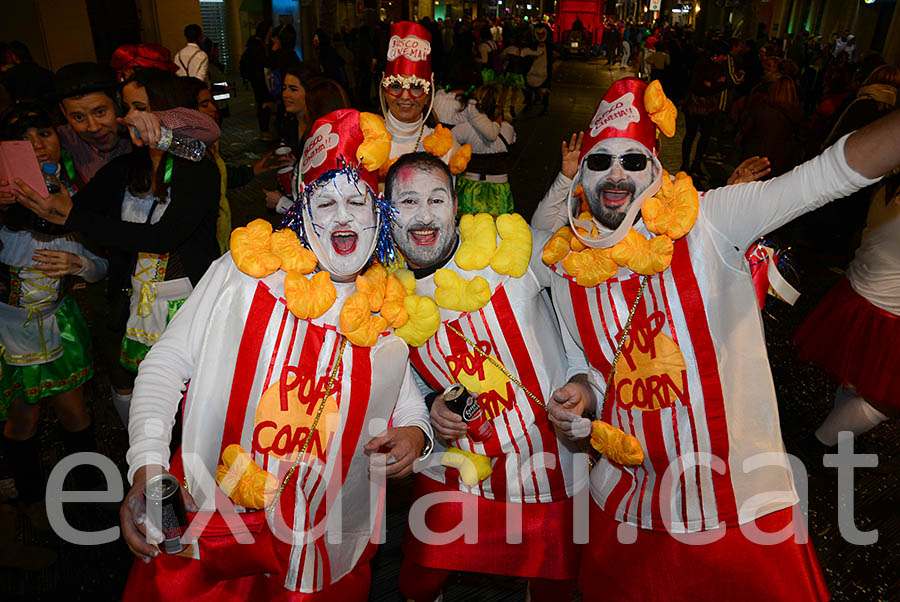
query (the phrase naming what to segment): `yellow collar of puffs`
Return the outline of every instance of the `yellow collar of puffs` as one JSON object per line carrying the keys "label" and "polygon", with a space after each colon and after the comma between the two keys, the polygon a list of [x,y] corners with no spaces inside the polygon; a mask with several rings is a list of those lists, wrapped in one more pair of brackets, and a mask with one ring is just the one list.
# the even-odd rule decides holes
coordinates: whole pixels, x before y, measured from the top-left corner
{"label": "yellow collar of puffs", "polygon": [[[459,225],[460,244],[453,260],[462,271],[475,271],[490,267],[497,273],[518,278],[525,274],[529,264],[532,245],[531,231],[526,221],[519,214],[504,214],[495,219],[488,213],[462,215]],[[470,280],[463,279],[456,271],[449,269],[438,269],[433,276],[436,287],[434,300],[439,307],[460,312],[471,312],[483,308],[490,300],[492,292],[489,282],[483,276],[476,276]]]}
{"label": "yellow collar of puffs", "polygon": [[[306,277],[315,270],[318,262],[313,252],[302,246],[295,233],[288,229],[273,231],[270,223],[258,218],[246,226],[233,230],[230,241],[232,257],[238,269],[255,278],[263,278],[281,270],[285,271],[284,294],[288,309],[299,319],[314,319],[320,317],[333,306],[337,295],[329,273],[322,271]],[[436,331],[439,324],[439,313],[432,300],[414,296],[415,282],[413,274],[407,270],[399,270],[389,275],[383,266],[375,264],[356,278],[356,292],[346,299],[340,313],[339,323],[340,331],[352,344],[363,347],[373,347],[380,336],[392,327],[395,333],[409,343],[419,341],[423,333],[431,332],[419,345]]]}
{"label": "yellow collar of puffs", "polygon": [[[653,275],[666,270],[671,262],[674,248],[673,241],[685,236],[692,228],[698,215],[699,197],[690,177],[685,172],[679,172],[673,179],[663,170],[661,190],[645,202],[641,209],[642,218],[649,231],[657,235],[649,240],[633,228],[621,242],[609,248],[602,249],[588,248],[575,235],[570,225],[559,229],[544,246],[542,259],[545,264],[553,265],[561,261],[562,269],[580,285],[586,287],[596,286],[614,276],[620,267],[626,267],[636,273],[644,275]],[[580,219],[591,219],[590,212],[582,212]]]}

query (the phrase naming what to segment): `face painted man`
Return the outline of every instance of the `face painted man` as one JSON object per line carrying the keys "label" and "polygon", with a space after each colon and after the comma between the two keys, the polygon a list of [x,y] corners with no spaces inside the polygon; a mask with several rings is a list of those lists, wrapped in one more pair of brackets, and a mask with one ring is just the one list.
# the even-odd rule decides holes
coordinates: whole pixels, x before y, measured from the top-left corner
{"label": "face painted man", "polygon": [[[286,214],[285,229],[275,232],[261,219],[233,232],[230,252],[212,266],[146,359],[132,401],[133,438],[128,456],[133,483],[122,512],[126,540],[134,553],[150,563],[136,562],[123,599],[146,599],[148,590],[160,595],[187,574],[193,586],[222,600],[243,600],[250,590],[293,599],[366,599],[370,582],[368,562],[377,547],[369,543],[382,516],[369,517],[370,490],[378,490],[378,479],[406,476],[432,436],[426,409],[409,367],[407,347],[369,303],[378,276],[356,278],[374,259],[390,260],[390,208],[374,193],[379,165],[387,159],[387,146],[375,153],[361,126],[367,119],[367,131],[379,129],[380,117],[348,109],[333,112],[314,123],[300,163],[297,204]],[[185,481],[199,508],[228,510],[224,499],[261,512],[271,511],[276,562],[253,576],[225,579],[207,571],[202,560],[155,559],[156,551],[136,529],[135,519],[143,512],[143,491],[148,475],[169,470]],[[247,496],[247,486],[226,488],[228,481],[219,478],[221,491],[210,490],[208,471],[227,470],[226,448],[238,444],[278,491],[284,482],[283,494]],[[170,424],[186,376],[192,375],[185,411],[183,445],[169,466],[165,429],[153,426]],[[340,523],[340,538],[323,536]]]}
{"label": "face painted man", "polygon": [[[688,176],[657,175],[656,127],[674,134],[674,111],[658,87],[629,77],[614,83],[601,102],[585,136],[581,164],[562,212],[568,225],[541,239],[543,269],[532,266],[551,292],[561,326],[570,340],[570,373],[581,367],[584,372],[554,394],[550,419],[574,441],[589,427],[593,443],[603,447],[602,429],[582,415],[603,419],[635,439],[642,455],[632,467],[607,452],[591,470],[590,544],[583,551],[578,584],[586,600],[603,600],[611,587],[623,599],[646,597],[647,583],[643,570],[621,558],[651,558],[668,569],[654,578],[653,588],[673,599],[711,598],[770,599],[827,599],[828,594],[813,550],[793,514],[798,500],[780,432],[776,400],[755,293],[744,255],[754,240],[805,212],[864,187],[900,162],[900,114],[851,135],[794,171],[766,182],[729,186],[697,195]],[[743,535],[748,530],[781,533],[764,544]],[[793,578],[772,588],[773,579],[788,572]],[[573,194],[581,182],[587,207]],[[547,224],[547,206],[535,213]]]}
{"label": "face painted man", "polygon": [[[566,378],[565,351],[559,332],[528,266],[531,250],[531,230],[520,216],[508,214],[495,219],[487,214],[463,216],[459,229],[455,223],[456,207],[451,174],[440,160],[426,153],[403,155],[388,171],[385,191],[397,213],[393,228],[394,241],[415,275],[416,295],[433,298],[439,308],[440,324],[429,336],[410,344],[410,359],[434,399],[430,418],[439,438],[435,444],[444,454],[444,464],[429,466],[417,479],[414,504],[428,504],[428,493],[440,493],[443,503],[429,507],[426,524],[432,532],[442,532],[463,505],[477,511],[477,543],[465,543],[462,537],[448,544],[417,537],[422,525],[411,525],[405,540],[400,586],[407,599],[434,601],[451,570],[529,577],[532,601],[567,599],[574,590],[576,549],[567,529],[547,530],[547,524],[569,525],[572,515],[571,497],[579,486],[571,450],[557,439],[542,405],[548,394]],[[441,391],[459,381],[477,398],[493,434],[484,440],[445,404]],[[505,515],[522,515],[521,544],[507,544]],[[462,458],[462,452],[475,454],[472,465],[454,465],[453,460]],[[503,241],[521,243],[516,254],[497,247]],[[528,560],[538,546],[543,550],[539,566]],[[466,288],[471,281],[484,283],[479,295]],[[495,359],[500,366],[484,359],[483,353]]]}

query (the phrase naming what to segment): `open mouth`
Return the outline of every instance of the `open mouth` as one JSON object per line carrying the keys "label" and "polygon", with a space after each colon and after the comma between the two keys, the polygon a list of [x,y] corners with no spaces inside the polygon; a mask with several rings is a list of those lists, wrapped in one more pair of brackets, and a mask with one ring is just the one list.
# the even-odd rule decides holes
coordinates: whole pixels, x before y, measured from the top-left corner
{"label": "open mouth", "polygon": [[94,139],[97,144],[103,145],[108,143],[111,139],[112,134],[108,132],[103,135],[94,135]]}
{"label": "open mouth", "polygon": [[414,243],[420,246],[429,246],[435,244],[437,240],[439,232],[437,228],[429,228],[427,229],[415,229],[409,231],[409,236]]}
{"label": "open mouth", "polygon": [[349,231],[336,231],[331,236],[331,240],[334,250],[340,255],[351,255],[356,249],[358,240],[358,236],[355,232]]}
{"label": "open mouth", "polygon": [[602,191],[602,201],[604,206],[608,209],[619,209],[631,198],[632,194],[631,190],[619,189],[607,189]]}

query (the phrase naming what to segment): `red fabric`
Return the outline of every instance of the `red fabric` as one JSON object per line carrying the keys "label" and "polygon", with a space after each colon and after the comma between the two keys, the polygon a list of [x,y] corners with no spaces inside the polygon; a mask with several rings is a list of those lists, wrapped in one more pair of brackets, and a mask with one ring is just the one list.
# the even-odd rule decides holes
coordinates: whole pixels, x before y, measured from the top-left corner
{"label": "red fabric", "polygon": [[170,51],[162,46],[151,44],[125,44],[118,47],[114,52],[110,60],[110,67],[117,71],[120,76],[124,69],[132,69],[141,67],[158,69],[173,73],[177,72],[177,66],[172,62]]}
{"label": "red fabric", "polygon": [[709,328],[709,323],[688,247],[687,237],[676,241],[671,268],[672,274],[676,282],[690,338],[690,343],[694,349],[701,385],[712,454],[723,461],[724,469],[721,474],[715,470],[712,474],[719,520],[731,523],[737,519],[737,507],[729,467],[729,430],[724,405],[724,395],[720,379],[716,352]]}
{"label": "red fabric", "polygon": [[[357,150],[364,140],[359,120],[360,112],[354,109],[341,109],[330,113],[317,120],[310,129],[312,133],[305,143],[301,159],[300,172],[303,184],[309,185],[326,171],[342,168],[341,159],[354,166],[357,162]],[[378,172],[368,172],[360,166],[359,175],[373,190],[377,190]]]}
{"label": "red fabric", "polygon": [[[403,543],[404,556],[423,566],[438,569],[561,580],[575,578],[580,546],[573,544],[573,508],[571,500],[550,503],[516,504],[491,500],[459,491],[419,474],[413,493],[413,501],[428,494],[442,492],[442,499],[452,501],[431,505],[425,514],[425,525],[433,532],[442,534],[457,528],[463,520],[462,502],[477,504],[477,543],[464,543],[462,534],[458,539],[444,545],[430,545],[418,540],[408,528]],[[507,506],[521,513],[521,543],[506,543]]]}
{"label": "red fabric", "polygon": [[[664,600],[668,602],[694,602],[698,600],[727,600],[731,602],[771,602],[822,601],[831,599],[811,542],[795,543],[793,534],[776,545],[760,545],[747,540],[740,529],[731,526],[718,541],[697,545],[705,533],[677,536],[682,540],[691,540],[695,543],[682,543],[667,533],[636,528],[637,540],[630,544],[619,543],[617,536],[620,523],[604,513],[594,502],[590,505],[590,543],[583,549],[579,571],[579,587],[585,602],[632,602],[636,600]],[[777,532],[792,523],[794,508],[787,508],[767,515],[755,521],[756,528],[763,532]],[[801,523],[795,524],[802,534],[807,534]]]}
{"label": "red fabric", "polygon": [[424,26],[408,21],[401,21],[391,24],[390,29],[385,76],[398,75],[412,75],[430,81],[432,76],[431,55],[431,34]]}
{"label": "red fabric", "polygon": [[818,363],[836,381],[853,385],[859,394],[880,411],[889,416],[900,415],[900,371],[896,370],[900,362],[900,317],[874,306],[854,290],[846,278],[833,287],[801,325],[794,337],[800,359]]}
{"label": "red fabric", "polygon": [[[758,300],[759,306],[764,307],[769,286],[768,270],[770,259],[762,244],[756,243],[749,248],[745,255],[749,265],[751,276]],[[777,254],[771,258],[777,262]]]}
{"label": "red fabric", "polygon": [[[190,600],[194,602],[223,602],[253,600],[277,600],[285,602],[329,602],[333,600],[363,601],[368,598],[371,576],[369,561],[374,554],[377,546],[369,545],[354,569],[338,581],[319,591],[308,595],[284,589],[285,574],[281,572],[269,576],[258,574],[221,581],[202,559],[196,560],[161,553],[148,564],[136,559],[133,564],[123,596],[123,601],[165,600]],[[169,471],[180,480],[183,473],[180,451],[174,455]],[[243,554],[253,554],[253,545],[245,545],[238,550]],[[285,490],[285,494],[292,495],[292,486]],[[289,545],[281,544],[281,552]]]}
{"label": "red fabric", "polygon": [[284,575],[258,575],[222,581],[211,580],[204,571],[200,562],[162,554],[148,564],[135,560],[122,598],[123,602],[143,602],[147,600],[190,600],[194,602],[244,602],[248,600],[261,600],[283,602],[363,602],[368,599],[371,582],[371,569],[368,559],[362,560],[351,572],[329,587],[314,593],[291,592],[283,587]]}
{"label": "red fabric", "polygon": [[644,93],[647,87],[646,83],[634,77],[627,77],[617,81],[609,88],[599,105],[586,133],[581,152],[580,161],[601,141],[613,138],[628,138],[636,141],[655,154],[657,141],[656,126],[651,120],[644,106]]}

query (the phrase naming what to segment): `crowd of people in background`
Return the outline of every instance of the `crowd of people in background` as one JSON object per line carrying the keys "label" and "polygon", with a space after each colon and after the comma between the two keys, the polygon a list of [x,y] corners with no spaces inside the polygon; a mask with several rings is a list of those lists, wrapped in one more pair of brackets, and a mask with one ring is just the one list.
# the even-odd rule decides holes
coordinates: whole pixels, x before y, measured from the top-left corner
{"label": "crowd of people in background", "polygon": [[[217,48],[194,23],[184,28],[185,45],[176,52],[150,44],[129,44],[116,51],[109,65],[79,63],[51,72],[36,64],[26,46],[18,41],[0,45],[0,138],[30,141],[46,175],[57,179],[69,201],[49,220],[21,210],[10,193],[0,193],[5,207],[0,253],[0,330],[7,336],[23,323],[34,329],[54,320],[59,351],[47,352],[45,337],[7,345],[0,390],[3,454],[24,511],[36,528],[48,529],[39,456],[38,405],[47,399],[62,424],[68,452],[96,450],[83,384],[92,377],[95,354],[110,374],[112,401],[126,426],[137,369],[210,267],[230,248],[232,221],[227,192],[266,172],[286,173],[277,190],[266,190],[259,204],[289,220],[299,198],[294,173],[315,124],[346,109],[382,114],[394,146],[381,178],[390,173],[390,162],[426,150],[438,159],[415,159],[446,178],[458,203],[457,214],[513,215],[517,206],[509,182],[509,151],[516,142],[516,119],[549,114],[554,63],[560,59],[553,23],[515,19],[423,19],[417,24],[429,33],[432,80],[387,86],[381,76],[390,72],[390,23],[315,31],[308,56],[299,57],[297,31],[290,25],[257,24],[235,69],[252,91],[260,139],[281,145],[252,165],[234,165],[218,146],[223,115],[210,86],[225,79]],[[658,83],[685,118],[680,169],[699,183],[716,183],[713,162],[740,165],[728,182],[771,179],[783,175],[896,108],[900,71],[875,52],[860,52],[850,31],[823,40],[804,30],[777,38],[711,30],[699,40],[692,29],[664,22],[631,23],[608,19],[600,31],[592,32],[577,22],[600,68]],[[852,371],[833,357],[814,353],[826,343],[815,333],[841,306],[859,302],[860,294],[889,315],[876,325],[863,308],[840,318],[872,333],[898,331],[896,291],[885,293],[857,263],[831,301],[811,317],[798,340],[805,355],[845,378],[833,413],[808,443],[826,448],[836,445],[836,428],[845,427],[859,434],[890,418],[896,395],[855,361]],[[860,242],[875,188],[869,187],[782,227],[775,235],[824,247],[849,262]],[[95,283],[107,278],[109,320],[90,333],[69,291],[76,278]],[[53,562],[44,551],[9,542],[15,553],[0,553],[0,565],[36,568]],[[567,190],[575,174],[582,137],[563,143],[563,170],[555,191]],[[175,140],[201,140],[200,161],[173,156],[157,146]],[[98,475],[86,470],[76,475],[84,489],[97,487]],[[879,201],[887,207],[898,189],[891,178]],[[431,145],[448,131],[445,152],[431,151]],[[891,212],[878,219],[900,223]],[[435,577],[438,591],[447,575]]]}

